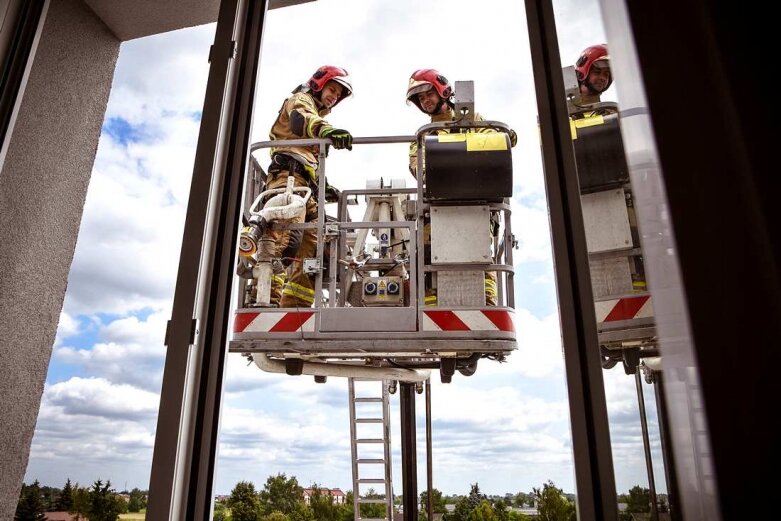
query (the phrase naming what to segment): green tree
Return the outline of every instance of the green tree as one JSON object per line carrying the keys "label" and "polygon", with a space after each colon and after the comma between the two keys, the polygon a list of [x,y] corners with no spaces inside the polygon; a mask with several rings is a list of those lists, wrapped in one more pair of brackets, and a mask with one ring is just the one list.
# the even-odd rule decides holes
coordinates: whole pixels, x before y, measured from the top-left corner
{"label": "green tree", "polygon": [[[361,518],[386,518],[386,505],[383,503],[369,503],[367,504],[361,504],[360,507]],[[377,493],[373,488],[369,488],[366,493],[362,497],[365,499],[385,499],[384,494]]]}
{"label": "green tree", "polygon": [[72,493],[72,499],[73,501],[72,508],[67,511],[78,519],[86,518],[89,512],[90,504],[90,500],[89,491],[85,488],[78,487],[78,482],[74,487]]}
{"label": "green tree", "polygon": [[487,500],[487,496],[480,492],[478,483],[470,484],[470,492],[467,498],[468,503],[472,510],[478,507],[483,500]]}
{"label": "green tree", "polygon": [[16,521],[41,521],[45,520],[45,513],[44,503],[39,483],[36,479],[31,485],[27,486],[23,483],[21,492],[18,501],[14,519]]}
{"label": "green tree", "polygon": [[65,512],[70,512],[73,506],[73,490],[70,479],[68,478],[55,504],[55,510]]}
{"label": "green tree", "polygon": [[291,521],[315,521],[312,509],[304,502],[302,497],[302,500],[296,503],[292,512],[291,511],[288,515]]}
{"label": "green tree", "polygon": [[126,505],[123,499],[117,496],[115,490],[111,488],[111,483],[109,479],[104,485],[99,478],[93,485],[89,492],[89,504],[87,516],[90,521],[115,521],[119,518],[119,514],[126,510]]}
{"label": "green tree", "polygon": [[[435,488],[436,489],[432,489],[432,513],[445,513],[446,511],[444,498],[442,492]],[[427,519],[428,503],[428,490],[424,490],[419,497],[419,518],[421,521]]]}
{"label": "green tree", "polygon": [[467,521],[498,521],[495,510],[488,500],[482,500],[467,516]]}
{"label": "green tree", "polygon": [[217,502],[214,506],[214,511],[212,521],[225,521],[229,520],[229,512],[225,504],[221,502]]}
{"label": "green tree", "polygon": [[650,512],[651,499],[650,498],[650,490],[637,485],[632,488],[629,491],[627,499],[627,512],[634,513],[645,513]]}
{"label": "green tree", "polygon": [[539,521],[576,521],[576,512],[575,505],[565,497],[562,490],[556,487],[552,481],[549,481],[543,485],[542,490],[534,488],[533,492],[537,499],[538,517]]}
{"label": "green tree", "polygon": [[232,521],[258,521],[261,517],[261,510],[260,499],[252,482],[240,481],[231,492],[230,496],[227,501],[227,505],[231,511],[231,517]]}
{"label": "green tree", "polygon": [[352,491],[348,491],[346,494],[345,501],[339,508],[339,521],[353,521],[355,517],[354,514],[354,496]]}
{"label": "green tree", "polygon": [[509,516],[507,503],[503,499],[499,499],[492,505],[495,511],[496,517],[498,521],[509,521]]}
{"label": "green tree", "polygon": [[525,514],[515,511],[509,511],[508,513],[508,517],[509,521],[531,521],[532,518],[531,518]]}
{"label": "green tree", "polygon": [[261,517],[261,521],[291,521],[290,517],[278,511],[275,511],[267,515]]}
{"label": "green tree", "polygon": [[333,496],[329,494],[323,494],[318,484],[314,483],[312,486],[312,494],[310,498],[309,506],[311,509],[315,520],[320,521],[340,521],[340,506],[335,504]]}
{"label": "green tree", "polygon": [[130,491],[129,495],[128,510],[130,512],[139,512],[146,507],[146,494],[138,488],[135,488]]}
{"label": "green tree", "polygon": [[278,511],[289,516],[294,512],[300,510],[298,504],[303,502],[303,488],[298,484],[297,480],[293,475],[289,478],[283,473],[268,477],[263,489],[259,492],[260,500],[260,505],[263,513],[267,514]]}
{"label": "green tree", "polygon": [[447,521],[467,521],[470,514],[474,509],[478,507],[483,500],[487,500],[486,496],[480,492],[478,483],[470,484],[470,491],[468,496],[461,497],[456,501],[455,508],[452,514],[447,515]]}
{"label": "green tree", "polygon": [[521,508],[527,505],[533,505],[533,499],[532,495],[522,492],[518,492],[513,498],[513,505]]}
{"label": "green tree", "polygon": [[52,511],[56,510],[54,507],[57,499],[61,493],[61,490],[55,487],[45,486],[40,486],[44,509],[46,511]]}

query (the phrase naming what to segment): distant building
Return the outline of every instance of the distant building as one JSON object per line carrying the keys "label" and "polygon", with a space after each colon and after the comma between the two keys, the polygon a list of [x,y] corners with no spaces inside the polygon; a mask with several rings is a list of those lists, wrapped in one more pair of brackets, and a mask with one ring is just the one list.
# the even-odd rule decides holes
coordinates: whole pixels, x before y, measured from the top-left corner
{"label": "distant building", "polygon": [[[333,499],[333,503],[339,505],[344,504],[346,500],[346,495],[341,489],[337,488],[332,489],[326,488],[318,488],[319,492],[324,496],[331,496]],[[314,488],[305,488],[303,491],[303,498],[306,504],[309,505],[311,500],[311,496],[314,494],[315,490]]]}

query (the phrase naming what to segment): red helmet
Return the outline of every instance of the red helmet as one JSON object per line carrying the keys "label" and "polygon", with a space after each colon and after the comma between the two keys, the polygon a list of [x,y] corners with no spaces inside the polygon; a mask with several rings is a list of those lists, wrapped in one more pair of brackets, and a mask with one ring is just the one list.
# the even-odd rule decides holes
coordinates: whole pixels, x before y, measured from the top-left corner
{"label": "red helmet", "polygon": [[419,109],[421,108],[417,99],[417,94],[428,90],[432,88],[435,88],[440,97],[446,100],[453,95],[453,91],[447,79],[435,69],[419,69],[412,73],[409,82],[407,93],[407,102],[413,102]]}
{"label": "red helmet", "polygon": [[309,80],[307,85],[312,92],[320,92],[328,82],[332,80],[340,84],[344,89],[342,94],[334,105],[334,106],[343,99],[351,95],[353,91],[348,72],[344,69],[339,67],[329,65],[325,65],[318,68]]}
{"label": "red helmet", "polygon": [[[582,83],[587,80],[592,66],[596,61],[606,61],[609,65],[609,58],[607,46],[606,44],[598,44],[587,48],[582,52],[575,64],[576,77],[579,83]],[[609,87],[612,82],[612,73],[611,77],[605,88],[605,90]]]}

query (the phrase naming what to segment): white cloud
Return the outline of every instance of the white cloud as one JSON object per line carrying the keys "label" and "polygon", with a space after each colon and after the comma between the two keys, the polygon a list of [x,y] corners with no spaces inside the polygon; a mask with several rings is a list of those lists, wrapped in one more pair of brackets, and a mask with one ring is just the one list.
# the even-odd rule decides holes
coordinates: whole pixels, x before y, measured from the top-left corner
{"label": "white cloud", "polygon": [[132,420],[151,419],[155,418],[159,398],[155,393],[141,390],[125,384],[116,385],[108,380],[101,378],[79,378],[75,377],[66,382],[57,383],[47,388],[44,405],[60,408],[66,415],[96,417],[106,419],[127,419]]}
{"label": "white cloud", "polygon": [[70,337],[79,333],[79,324],[77,320],[65,311],[61,312],[57,328],[55,343],[55,347],[60,345],[64,338]]}
{"label": "white cloud", "polygon": [[56,347],[53,357],[57,363],[79,366],[92,375],[107,379],[116,384],[130,384],[155,393],[159,392],[165,351],[163,344],[167,314],[158,313],[151,315],[142,321],[135,317],[119,319],[99,328],[97,333],[102,342],[98,342],[88,348],[79,349],[67,346]]}

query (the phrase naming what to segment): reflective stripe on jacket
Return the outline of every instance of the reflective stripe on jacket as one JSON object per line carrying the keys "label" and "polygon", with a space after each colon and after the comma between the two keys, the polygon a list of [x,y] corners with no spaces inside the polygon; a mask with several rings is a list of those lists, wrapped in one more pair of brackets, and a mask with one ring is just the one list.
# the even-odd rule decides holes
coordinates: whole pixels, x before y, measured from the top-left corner
{"label": "reflective stripe on jacket", "polygon": [[[286,140],[295,139],[318,138],[322,128],[331,126],[323,117],[330,112],[322,103],[307,92],[296,92],[285,100],[273,125],[269,135],[271,140]],[[271,154],[282,153],[291,156],[302,163],[315,169],[318,165],[318,146],[282,146],[271,148]]]}

